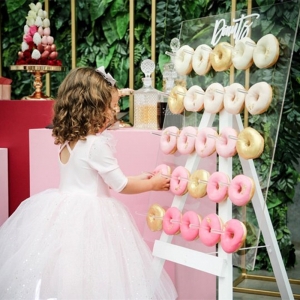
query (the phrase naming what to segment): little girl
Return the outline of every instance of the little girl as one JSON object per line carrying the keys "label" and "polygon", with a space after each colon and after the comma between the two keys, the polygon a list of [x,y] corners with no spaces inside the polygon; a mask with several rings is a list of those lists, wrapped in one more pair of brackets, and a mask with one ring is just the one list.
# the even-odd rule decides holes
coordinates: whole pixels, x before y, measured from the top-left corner
{"label": "little girl", "polygon": [[35,195],[22,202],[16,211],[0,228],[0,300],[21,299],[39,300],[44,299],[70,300],[115,299],[175,299],[177,295],[172,282],[165,272],[157,274],[153,268],[151,252],[143,240],[130,215],[122,203],[110,197],[110,189],[123,193],[132,194],[150,191],[167,191],[169,187],[169,180],[159,175],[150,177],[144,174],[134,177],[126,177],[121,171],[113,154],[114,150],[112,138],[104,129],[109,126],[114,115],[114,107],[118,104],[119,94],[114,79],[101,68],[96,70],[86,67],[72,70],[61,84],[54,107],[53,130],[54,142],[59,145],[60,184],[58,189],[50,189]]}

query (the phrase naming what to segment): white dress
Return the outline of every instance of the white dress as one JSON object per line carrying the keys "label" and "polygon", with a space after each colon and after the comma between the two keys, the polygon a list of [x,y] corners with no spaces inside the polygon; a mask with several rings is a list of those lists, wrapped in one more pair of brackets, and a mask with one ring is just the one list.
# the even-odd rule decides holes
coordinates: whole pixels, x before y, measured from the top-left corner
{"label": "white dress", "polygon": [[142,238],[131,216],[122,203],[110,197],[109,188],[121,192],[128,180],[121,171],[113,154],[112,137],[105,133],[98,136],[88,136],[86,141],[78,141],[72,151],[67,144],[71,156],[66,164],[60,163],[61,180],[59,189],[50,189],[35,195],[23,201],[15,212],[0,228],[0,300],[14,300],[27,299],[31,300],[52,299],[62,300],[109,299],[175,299],[177,295],[172,282],[166,272],[157,275],[152,266],[153,258],[148,247]]}

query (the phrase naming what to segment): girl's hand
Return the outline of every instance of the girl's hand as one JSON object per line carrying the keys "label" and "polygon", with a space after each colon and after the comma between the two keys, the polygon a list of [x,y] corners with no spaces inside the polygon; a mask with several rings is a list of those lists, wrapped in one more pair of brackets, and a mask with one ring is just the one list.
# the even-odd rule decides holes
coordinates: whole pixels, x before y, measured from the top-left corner
{"label": "girl's hand", "polygon": [[170,187],[170,178],[167,178],[161,175],[161,174],[157,174],[153,176],[148,180],[152,181],[153,186],[152,190],[155,191],[168,191]]}

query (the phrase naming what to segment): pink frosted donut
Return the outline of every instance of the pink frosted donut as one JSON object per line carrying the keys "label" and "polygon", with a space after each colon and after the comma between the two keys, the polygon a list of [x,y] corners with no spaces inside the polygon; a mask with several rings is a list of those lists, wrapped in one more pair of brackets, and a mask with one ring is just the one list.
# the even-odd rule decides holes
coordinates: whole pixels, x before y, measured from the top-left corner
{"label": "pink frosted donut", "polygon": [[225,87],[224,102],[224,108],[228,113],[236,115],[237,114],[241,113],[245,105],[246,92],[244,87],[240,84],[238,83],[234,83],[229,86]]}
{"label": "pink frosted donut", "polygon": [[170,190],[173,194],[178,195],[183,195],[188,191],[187,186],[188,188],[188,182],[190,174],[190,173],[186,168],[182,166],[177,166],[173,171],[171,175],[170,186]]}
{"label": "pink frosted donut", "polygon": [[209,85],[205,92],[204,99],[204,107],[206,112],[213,114],[220,112],[223,109],[224,105],[223,101],[224,95],[224,87],[219,83],[211,83],[213,84]]}
{"label": "pink frosted donut", "polygon": [[236,147],[238,133],[235,129],[228,127],[223,129],[219,137],[216,142],[216,152],[217,152],[219,156],[227,158],[234,156],[237,152]]}
{"label": "pink frosted donut", "polygon": [[226,223],[224,227],[224,232],[221,237],[221,246],[226,253],[231,253],[235,252],[240,249],[244,242],[247,234],[247,230],[245,225],[240,221],[236,219],[232,219],[227,222]]}
{"label": "pink frosted donut", "polygon": [[203,158],[209,156],[215,152],[216,150],[216,141],[218,134],[213,128],[206,127],[199,130],[198,131],[197,137],[195,141],[195,149],[198,155]]}
{"label": "pink frosted donut", "polygon": [[201,111],[204,107],[204,94],[205,94],[202,88],[197,85],[192,85],[188,90],[184,98],[184,106],[187,111],[196,112]]}
{"label": "pink frosted donut", "polygon": [[177,140],[177,149],[180,154],[190,154],[194,152],[195,148],[195,141],[197,134],[197,130],[196,128],[191,126],[189,126],[182,128],[182,129]]}
{"label": "pink frosted donut", "polygon": [[232,203],[238,206],[243,206],[247,204],[252,198],[254,194],[255,190],[255,185],[253,179],[245,175],[241,174],[239,174],[233,178],[229,187],[228,192],[229,199],[233,202]]}
{"label": "pink frosted donut", "polygon": [[192,211],[188,211],[183,214],[183,215],[181,220],[180,229],[181,234],[184,239],[188,241],[192,241],[196,239],[199,235],[199,230],[201,219],[201,218],[196,212]]}
{"label": "pink frosted donut", "polygon": [[163,230],[166,234],[170,235],[174,235],[179,233],[180,231],[180,226],[182,214],[181,213],[177,207],[172,207],[168,208],[164,215],[163,220]]}
{"label": "pink frosted donut", "polygon": [[208,215],[202,220],[199,231],[199,235],[201,242],[207,246],[213,246],[217,244],[220,241],[221,237],[221,233],[223,225],[221,220],[219,216],[217,214],[213,213]]}
{"label": "pink frosted donut", "polygon": [[153,173],[153,175],[159,174],[166,175],[170,176],[171,174],[171,170],[170,166],[169,166],[165,164],[161,164],[157,166],[152,173]]}
{"label": "pink frosted donut", "polygon": [[230,183],[230,179],[228,175],[222,172],[215,172],[213,173],[212,173],[208,180],[207,187],[207,195],[210,200],[214,202],[219,203],[227,199],[228,195],[228,188]]}
{"label": "pink frosted donut", "polygon": [[179,129],[175,126],[171,126],[166,128],[165,128],[162,133],[160,140],[160,147],[161,151],[165,154],[174,154],[177,150],[177,138],[179,134]]}

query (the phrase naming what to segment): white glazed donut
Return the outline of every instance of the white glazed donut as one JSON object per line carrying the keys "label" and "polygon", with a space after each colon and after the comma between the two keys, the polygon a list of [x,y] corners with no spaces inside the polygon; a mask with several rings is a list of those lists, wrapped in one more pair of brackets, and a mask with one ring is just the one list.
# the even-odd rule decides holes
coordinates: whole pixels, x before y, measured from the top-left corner
{"label": "white glazed donut", "polygon": [[184,98],[186,94],[187,91],[185,87],[184,86],[176,85],[177,86],[173,87],[169,95],[168,100],[168,106],[171,113],[176,114],[181,114],[184,110]]}
{"label": "white glazed donut", "polygon": [[179,136],[177,139],[177,149],[179,153],[184,155],[193,153],[195,149],[195,142],[197,135],[197,128],[190,126],[186,126],[188,127],[183,127],[181,131],[180,132]]}
{"label": "white glazed donut", "polygon": [[174,67],[176,71],[179,75],[188,75],[192,70],[192,58],[194,53],[194,49],[187,45],[183,45],[176,53],[176,55],[174,61]]}
{"label": "white glazed donut", "polygon": [[209,46],[205,44],[202,44],[197,47],[194,53],[192,60],[192,67],[196,74],[200,75],[204,75],[210,70],[211,66],[210,57],[210,53],[212,50],[213,49]]}
{"label": "white glazed donut", "polygon": [[210,59],[213,69],[218,72],[228,70],[232,64],[232,47],[229,43],[225,42],[221,42],[216,46],[210,54]]}
{"label": "white glazed donut", "polygon": [[261,114],[268,110],[269,107],[271,103],[273,95],[272,91],[272,87],[266,82],[259,82],[250,87],[250,88],[245,98],[245,103],[246,107],[250,114],[254,115]]}
{"label": "white glazed donut", "polygon": [[235,68],[239,70],[245,70],[249,68],[253,63],[253,54],[256,44],[253,40],[248,37],[245,37],[240,40],[236,42],[232,55],[232,62]]}
{"label": "white glazed donut", "polygon": [[261,69],[264,68],[269,68],[273,66],[277,61],[279,57],[279,43],[276,37],[272,34],[268,34],[259,39],[253,53],[253,59],[256,66]]}
{"label": "white glazed donut", "polygon": [[188,90],[184,98],[184,107],[187,111],[196,112],[201,111],[204,107],[204,95],[205,93],[202,88],[197,85],[192,85]]}
{"label": "white glazed donut", "polygon": [[204,101],[204,107],[206,112],[213,114],[220,112],[223,109],[224,105],[223,101],[224,97],[224,87],[219,83],[211,83],[213,84],[209,85],[205,92]]}
{"label": "white glazed donut", "polygon": [[224,101],[224,108],[228,113],[236,115],[237,114],[241,113],[245,105],[245,101],[246,93],[245,89],[241,84],[237,83],[234,83],[229,86],[225,86]]}

